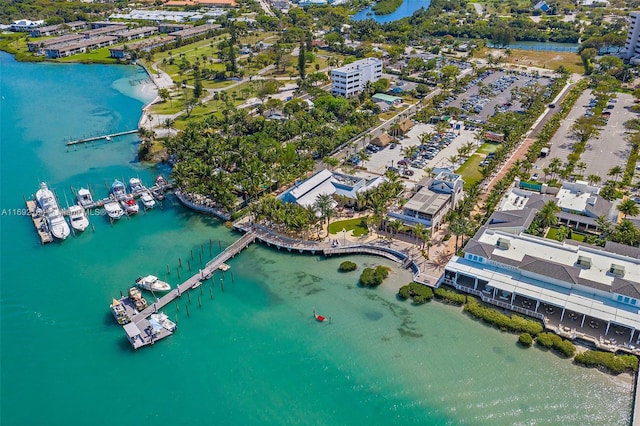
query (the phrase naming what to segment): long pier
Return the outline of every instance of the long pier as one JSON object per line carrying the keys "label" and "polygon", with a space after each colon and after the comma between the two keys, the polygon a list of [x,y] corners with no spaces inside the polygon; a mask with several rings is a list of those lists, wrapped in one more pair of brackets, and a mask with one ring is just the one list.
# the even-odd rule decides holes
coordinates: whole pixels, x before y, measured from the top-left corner
{"label": "long pier", "polygon": [[190,290],[199,287],[204,280],[211,278],[217,269],[225,270],[229,267],[224,263],[255,241],[256,236],[253,232],[248,232],[205,265],[202,269],[172,290],[160,298],[155,302],[150,304],[147,308],[139,312],[126,306],[128,302],[128,298],[123,298],[119,301],[125,304],[129,315],[130,323],[123,325],[126,334],[130,342],[135,349],[154,343],[161,338],[165,337],[171,333],[164,330],[157,336],[143,332],[149,328],[148,317],[157,312]]}
{"label": "long pier", "polygon": [[108,140],[112,138],[132,134],[137,133],[139,129],[134,129],[136,130],[131,130],[102,135],[67,141],[66,145],[69,146],[86,143],[104,139]]}

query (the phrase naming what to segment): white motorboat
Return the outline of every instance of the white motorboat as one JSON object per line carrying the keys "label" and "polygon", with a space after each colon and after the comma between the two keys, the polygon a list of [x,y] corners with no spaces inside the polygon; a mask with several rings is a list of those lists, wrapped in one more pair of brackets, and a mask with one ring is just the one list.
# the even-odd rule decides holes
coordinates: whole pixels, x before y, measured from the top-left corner
{"label": "white motorboat", "polygon": [[81,206],[86,208],[94,204],[92,197],[92,196],[89,190],[84,188],[80,188],[77,194],[77,198],[78,202]]}
{"label": "white motorboat", "polygon": [[111,219],[115,219],[115,220],[119,219],[124,215],[124,211],[120,206],[120,204],[116,201],[111,201],[104,204],[104,207],[107,214]]}
{"label": "white motorboat", "polygon": [[150,316],[150,322],[155,322],[167,330],[171,332],[176,331],[177,325],[172,321],[171,321],[165,313],[159,312],[161,313],[155,313]]}
{"label": "white motorboat", "polygon": [[157,276],[149,275],[144,277],[139,277],[136,281],[136,285],[140,288],[150,291],[157,292],[166,292],[171,290],[171,286],[167,283],[160,280]]}
{"label": "white motorboat", "polygon": [[111,188],[111,192],[116,199],[119,200],[127,195],[125,186],[121,181],[117,180],[116,179],[113,183]]}
{"label": "white motorboat", "polygon": [[130,194],[126,194],[125,196],[120,198],[120,204],[127,214],[135,214],[139,212],[139,207],[134,197]]}
{"label": "white motorboat", "polygon": [[162,188],[168,184],[166,180],[162,175],[158,175],[155,182],[158,187]]}
{"label": "white motorboat", "polygon": [[83,231],[89,226],[89,221],[84,208],[79,205],[73,205],[69,207],[68,212],[71,224],[74,230]]}
{"label": "white motorboat", "polygon": [[48,227],[53,236],[59,239],[66,239],[70,233],[70,229],[60,209],[53,193],[48,188],[45,182],[40,184],[40,188],[36,193],[36,200],[39,206],[43,210],[47,223]]}
{"label": "white motorboat", "polygon": [[151,194],[147,191],[145,191],[141,193],[141,197],[140,198],[145,208],[149,209],[154,207],[155,205],[155,200]]}
{"label": "white motorboat", "polygon": [[145,190],[145,188],[142,184],[141,180],[138,178],[132,178],[129,180],[129,184],[131,192],[134,193],[140,192]]}

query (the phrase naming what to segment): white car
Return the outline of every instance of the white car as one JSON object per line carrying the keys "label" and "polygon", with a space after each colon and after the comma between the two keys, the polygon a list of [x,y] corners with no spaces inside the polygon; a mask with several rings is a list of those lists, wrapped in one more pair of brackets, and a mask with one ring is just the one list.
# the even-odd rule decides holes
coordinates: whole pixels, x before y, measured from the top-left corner
{"label": "white car", "polygon": [[538,173],[534,173],[531,177],[532,182],[533,181],[537,181],[539,177]]}

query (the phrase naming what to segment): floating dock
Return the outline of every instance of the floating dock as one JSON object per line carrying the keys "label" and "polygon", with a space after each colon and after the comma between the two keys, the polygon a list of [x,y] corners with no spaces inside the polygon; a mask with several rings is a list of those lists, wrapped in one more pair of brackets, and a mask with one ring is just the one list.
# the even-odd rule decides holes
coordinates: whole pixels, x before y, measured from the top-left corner
{"label": "floating dock", "polygon": [[25,200],[28,213],[31,218],[42,244],[53,242],[54,240],[53,236],[47,227],[46,219],[41,215],[37,212],[36,202],[32,200]]}
{"label": "floating dock", "polygon": [[68,146],[87,143],[104,139],[109,140],[116,137],[137,133],[139,129],[134,129],[136,130],[131,130],[102,135],[67,141],[66,144]]}

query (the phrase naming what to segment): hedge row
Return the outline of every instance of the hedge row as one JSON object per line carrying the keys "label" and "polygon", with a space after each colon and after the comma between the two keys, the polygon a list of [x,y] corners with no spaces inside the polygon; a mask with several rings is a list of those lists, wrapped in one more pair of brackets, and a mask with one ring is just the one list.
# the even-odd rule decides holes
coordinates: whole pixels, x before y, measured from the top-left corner
{"label": "hedge row", "polygon": [[589,350],[583,353],[576,355],[574,359],[576,363],[590,367],[602,367],[614,374],[619,374],[626,371],[633,372],[638,372],[638,358],[633,355],[615,355],[614,353]]}
{"label": "hedge row", "polygon": [[474,298],[468,296],[464,311],[486,323],[496,326],[503,330],[514,332],[524,332],[528,333],[532,336],[536,336],[544,331],[541,323],[537,321],[527,319],[517,315],[513,314],[510,317],[495,309],[483,306]]}
{"label": "hedge row", "polygon": [[434,297],[434,293],[432,289],[424,285],[413,282],[401,287],[398,292],[399,297],[403,299],[407,299],[411,297],[415,304],[421,304],[425,303],[430,300]]}
{"label": "hedge row", "polygon": [[538,345],[548,349],[552,349],[562,355],[568,358],[572,357],[576,351],[576,347],[570,341],[566,340],[559,336],[555,334],[550,332],[541,333],[537,336],[536,341]]}
{"label": "hedge row", "polygon": [[457,293],[457,292],[440,287],[435,290],[435,296],[448,302],[454,304],[459,305],[464,305],[467,301],[467,296],[463,294]]}

